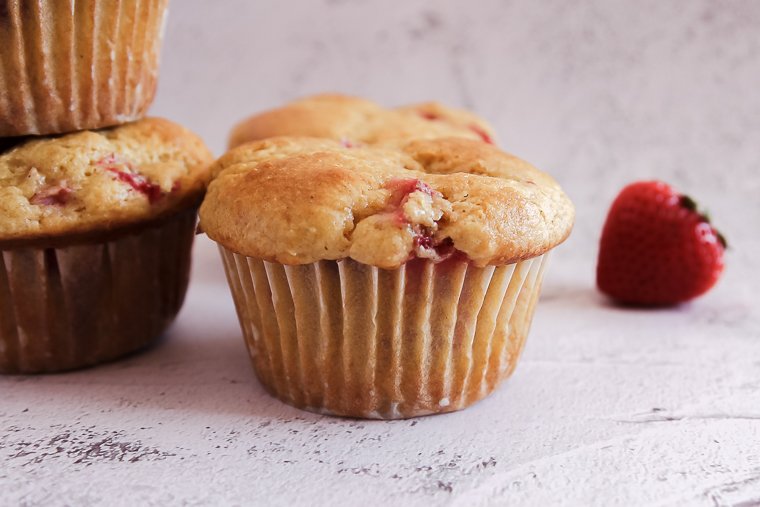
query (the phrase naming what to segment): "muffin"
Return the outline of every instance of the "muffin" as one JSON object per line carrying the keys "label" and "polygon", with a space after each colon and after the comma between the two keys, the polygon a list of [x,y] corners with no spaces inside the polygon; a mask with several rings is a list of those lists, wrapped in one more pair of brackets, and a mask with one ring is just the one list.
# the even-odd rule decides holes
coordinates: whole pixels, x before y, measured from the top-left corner
{"label": "muffin", "polygon": [[460,410],[489,394],[514,369],[530,326],[549,251],[567,238],[574,220],[574,206],[550,176],[484,142],[460,138],[416,139],[381,147],[348,147],[336,140],[282,137],[245,144],[227,153],[211,167],[215,177],[199,211],[201,229],[219,245],[240,323],[256,374],[269,392],[291,405],[316,412],[353,417],[391,419]]}
{"label": "muffin", "polygon": [[230,149],[246,142],[278,136],[300,136],[326,138],[341,141],[348,145],[385,144],[410,138],[461,137],[469,139],[478,139],[493,145],[494,131],[484,120],[470,112],[446,107],[434,102],[411,105],[393,109],[388,109],[365,99],[336,94],[324,94],[305,98],[291,103],[283,107],[252,116],[235,126],[231,134],[229,143]]}
{"label": "muffin", "polygon": [[0,87],[0,136],[52,134],[111,126],[142,118],[152,102],[157,82],[159,58],[168,0],[122,1],[79,0],[74,1],[42,0],[33,1],[0,0]]}
{"label": "muffin", "polygon": [[161,335],[181,307],[187,285],[197,209],[206,187],[211,154],[198,137],[177,125],[163,119],[147,119],[101,131],[84,131],[59,137],[24,139],[0,151],[0,373],[35,373],[68,370],[111,360],[142,348]]}

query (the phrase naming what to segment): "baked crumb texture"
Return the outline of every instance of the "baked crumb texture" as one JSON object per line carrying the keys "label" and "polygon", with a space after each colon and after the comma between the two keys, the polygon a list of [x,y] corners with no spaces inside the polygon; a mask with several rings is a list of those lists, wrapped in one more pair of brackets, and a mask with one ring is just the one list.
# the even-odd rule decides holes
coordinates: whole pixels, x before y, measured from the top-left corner
{"label": "baked crumb texture", "polygon": [[167,120],[149,118],[118,127],[96,131],[84,131],[57,137],[24,139],[0,152],[0,240],[79,233],[111,228],[154,218],[200,197],[208,181],[208,167],[213,157],[199,138],[182,127]]}
{"label": "baked crumb texture", "polygon": [[228,249],[242,255],[291,265],[350,258],[364,264],[391,269],[417,257],[437,262],[461,255],[479,266],[508,264],[543,254],[567,238],[574,220],[574,207],[554,179],[525,162],[481,141],[459,138],[419,139],[381,147],[349,146],[339,141],[311,138],[280,137],[246,144],[232,150],[212,165],[213,180],[200,211],[201,227],[210,237]]}
{"label": "baked crumb texture", "polygon": [[361,98],[337,94],[322,94],[298,100],[279,108],[255,115],[238,124],[231,133],[229,144],[230,149],[246,142],[279,136],[301,136],[327,138],[342,142],[349,147],[366,144],[388,144],[411,138],[427,139],[445,137],[462,137],[494,144],[494,131],[485,120],[468,111],[450,108],[434,102],[416,104],[390,109]]}

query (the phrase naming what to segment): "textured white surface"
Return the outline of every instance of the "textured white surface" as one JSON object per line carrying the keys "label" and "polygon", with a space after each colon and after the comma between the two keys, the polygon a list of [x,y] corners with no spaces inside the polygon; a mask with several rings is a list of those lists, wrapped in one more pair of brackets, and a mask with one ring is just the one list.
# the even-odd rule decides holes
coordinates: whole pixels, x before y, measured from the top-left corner
{"label": "textured white surface", "polygon": [[[0,504],[91,505],[299,504],[430,505],[548,504],[573,505],[760,505],[760,271],[756,262],[760,224],[760,3],[752,0],[713,1],[421,1],[391,2],[349,1],[254,2],[225,0],[209,11],[204,0],[175,0],[170,14],[159,96],[153,112],[181,121],[205,136],[220,153],[229,125],[248,113],[305,93],[333,89],[367,95],[392,104],[430,98],[473,107],[495,123],[505,147],[555,174],[578,204],[578,223],[574,235],[553,257],[531,336],[516,374],[491,397],[464,412],[409,421],[377,422],[342,420],[300,412],[268,397],[252,375],[215,248],[202,237],[197,246],[193,283],[185,309],[165,340],[152,350],[119,363],[61,376],[0,378]],[[692,304],[673,310],[646,311],[612,308],[592,289],[596,241],[608,204],[625,181],[655,176],[669,181],[706,204],[732,244],[725,278],[712,293]]]}

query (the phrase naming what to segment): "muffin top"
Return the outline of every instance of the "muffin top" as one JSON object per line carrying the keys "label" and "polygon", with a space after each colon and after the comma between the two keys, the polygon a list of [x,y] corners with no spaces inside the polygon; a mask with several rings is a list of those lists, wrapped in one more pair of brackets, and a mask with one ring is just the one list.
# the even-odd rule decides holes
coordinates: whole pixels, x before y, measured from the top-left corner
{"label": "muffin top", "polygon": [[158,217],[179,207],[198,202],[209,180],[209,164],[214,159],[200,138],[178,125],[163,119],[150,118],[117,127],[95,131],[84,131],[56,137],[24,138],[0,148],[0,240],[38,238],[105,230]]}
{"label": "muffin top", "polygon": [[460,137],[479,140],[493,144],[493,130],[484,120],[470,112],[446,107],[434,102],[411,105],[393,109],[389,109],[364,99],[336,94],[322,94],[298,100],[283,107],[252,116],[237,125],[232,131],[229,144],[231,149],[246,142],[278,136],[301,136],[326,138],[341,141],[348,145],[375,144],[391,143],[399,139],[416,138]]}
{"label": "muffin top", "polygon": [[575,208],[554,179],[519,159],[485,143],[462,138],[415,139],[388,146],[348,147],[338,141],[313,138],[278,137],[246,144],[230,151],[212,165],[213,179],[200,210],[201,227],[213,240],[242,255],[288,264],[304,264],[321,260],[350,258],[368,265],[392,269],[415,257],[441,261],[453,255],[463,255],[478,266],[507,264],[539,255],[562,242],[571,231]]}

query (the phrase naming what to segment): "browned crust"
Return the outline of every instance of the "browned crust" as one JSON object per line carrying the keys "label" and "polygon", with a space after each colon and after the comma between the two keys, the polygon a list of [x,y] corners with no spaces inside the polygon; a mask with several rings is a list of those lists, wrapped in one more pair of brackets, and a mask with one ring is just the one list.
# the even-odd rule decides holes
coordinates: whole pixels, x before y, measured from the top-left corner
{"label": "browned crust", "polygon": [[475,140],[494,139],[494,131],[485,120],[470,112],[452,108],[433,102],[409,105],[396,108],[386,108],[366,99],[339,94],[321,94],[297,100],[284,106],[254,115],[237,124],[230,134],[229,147],[233,148],[247,142],[278,136],[296,136],[315,137],[346,141],[356,144],[379,144],[393,142],[399,139],[413,138],[462,137]]}
{"label": "browned crust", "polygon": [[[554,179],[519,159],[485,143],[458,138],[407,141],[398,147],[347,148],[334,141],[310,138],[274,138],[240,146],[219,159],[210,170],[217,175],[200,209],[201,226],[211,238],[237,253],[284,264],[305,264],[321,260],[353,259],[363,263],[389,269],[399,266],[412,257],[413,238],[408,226],[382,220],[388,209],[393,181],[413,179],[424,183],[438,196],[432,206],[439,210],[433,229],[436,242],[449,241],[477,265],[502,265],[540,255],[564,241],[570,233],[574,219],[573,205]],[[425,214],[425,209],[411,210]]]}
{"label": "browned crust", "polygon": [[[160,118],[148,118],[134,123],[97,131],[85,131],[54,137],[26,138],[0,153],[0,241],[26,241],[36,238],[67,238],[105,231],[162,217],[175,210],[195,205],[203,195],[210,176],[208,168],[213,156],[200,138],[175,123]],[[135,171],[151,185],[159,197],[154,199],[122,180],[101,162],[107,157],[114,157],[129,165],[120,165],[115,169]],[[51,204],[34,200],[40,191],[62,183],[73,190],[64,202]]]}

